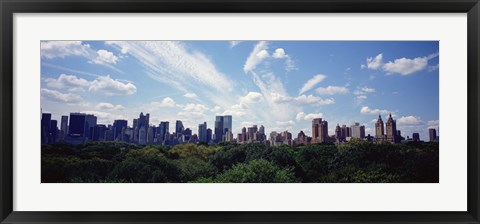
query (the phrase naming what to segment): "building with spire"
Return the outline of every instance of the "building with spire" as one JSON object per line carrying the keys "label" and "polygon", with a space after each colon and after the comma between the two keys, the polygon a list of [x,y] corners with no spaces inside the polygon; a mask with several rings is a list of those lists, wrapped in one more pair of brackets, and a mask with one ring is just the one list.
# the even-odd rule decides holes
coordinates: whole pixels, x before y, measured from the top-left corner
{"label": "building with spire", "polygon": [[[391,114],[390,113],[384,128],[384,124],[382,120],[380,114],[375,126],[376,133],[375,135],[375,139],[374,137],[375,142],[385,142],[398,143],[401,141],[402,137],[400,136],[400,132],[396,127],[396,121],[394,120],[393,119]],[[386,128],[386,132],[385,134],[385,130]]]}

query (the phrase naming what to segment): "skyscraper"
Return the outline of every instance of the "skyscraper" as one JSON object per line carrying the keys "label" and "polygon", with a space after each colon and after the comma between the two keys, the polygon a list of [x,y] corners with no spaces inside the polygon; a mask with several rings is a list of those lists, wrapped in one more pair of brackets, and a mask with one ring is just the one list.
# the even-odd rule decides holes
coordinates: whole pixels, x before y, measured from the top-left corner
{"label": "skyscraper", "polygon": [[224,133],[222,134],[224,134],[228,131],[232,132],[232,116],[230,115],[224,115],[223,118],[224,124],[223,122],[223,127]]}
{"label": "skyscraper", "polygon": [[50,123],[50,133],[48,143],[53,143],[57,142],[58,136],[58,131],[57,120],[51,120]]}
{"label": "skyscraper", "polygon": [[104,125],[99,125],[97,124],[94,128],[93,137],[92,141],[104,141],[105,139],[105,132],[107,129],[108,128]]}
{"label": "skyscraper", "polygon": [[436,129],[432,128],[430,128],[429,131],[429,141],[432,142],[437,141],[437,136]]}
{"label": "skyscraper", "polygon": [[381,117],[381,115],[379,115],[379,119],[378,117],[376,124],[375,125],[375,133],[376,133],[375,137],[379,139],[383,139],[384,137],[384,125],[383,121]]}
{"label": "skyscraper", "polygon": [[328,139],[328,122],[324,120],[321,119],[323,118],[316,118],[312,120],[312,142],[315,143],[319,143],[326,142]]}
{"label": "skyscraper", "polygon": [[254,142],[256,140],[255,137],[256,134],[258,130],[257,125],[253,125],[252,127],[248,127],[247,132],[247,141],[250,142]]}
{"label": "skyscraper", "polygon": [[189,142],[191,138],[192,134],[192,130],[190,128],[186,128],[183,132],[184,140],[185,142]]}
{"label": "skyscraper", "polygon": [[155,126],[149,126],[147,130],[147,144],[151,145],[152,144],[154,143],[155,135],[155,130],[156,130]]}
{"label": "skyscraper", "polygon": [[419,142],[420,140],[419,133],[413,133],[412,136],[412,140],[415,142]]}
{"label": "skyscraper", "polygon": [[162,121],[159,126],[159,129],[157,133],[157,142],[160,144],[164,144],[165,140],[169,139],[167,137],[167,136],[169,133],[169,122],[167,121]]}
{"label": "skyscraper", "polygon": [[122,134],[122,130],[127,128],[128,121],[126,120],[114,120],[113,126],[114,134],[114,139],[117,141],[121,141],[123,137]]}
{"label": "skyscraper", "polygon": [[207,143],[209,143],[212,139],[212,129],[208,128],[207,131]]}
{"label": "skyscraper", "polygon": [[305,145],[308,144],[308,139],[304,132],[302,131],[301,130],[298,134],[296,139],[295,140],[295,145],[303,145],[301,144]]}
{"label": "skyscraper", "polygon": [[393,142],[397,143],[399,139],[398,139],[397,135],[396,122],[392,117],[391,114],[390,114],[386,124],[386,141]]}
{"label": "skyscraper", "polygon": [[176,137],[179,141],[182,138],[183,134],[184,128],[183,124],[181,120],[177,120],[176,123],[175,131]]}
{"label": "skyscraper", "polygon": [[49,142],[50,131],[51,121],[51,114],[49,113],[42,113],[41,126],[41,143],[44,144],[48,144]]}
{"label": "skyscraper", "polygon": [[[147,137],[149,125],[149,115],[148,113],[145,115],[141,112],[136,122],[135,119],[134,119],[133,123],[134,121],[134,141],[140,144],[146,144],[147,142]],[[140,130],[143,128],[145,132],[142,136],[142,140],[140,137]],[[137,124],[136,126],[135,123]]]}
{"label": "skyscraper", "polygon": [[233,133],[231,131],[227,131],[225,134],[225,140],[226,142],[230,142],[234,140],[233,137]]}
{"label": "skyscraper", "polygon": [[198,137],[200,142],[208,143],[207,138],[207,124],[205,121],[203,124],[199,124],[198,131]]}
{"label": "skyscraper", "polygon": [[147,143],[147,131],[148,131],[147,127],[142,125],[139,129],[139,140],[138,144],[142,145],[146,145]]}
{"label": "skyscraper", "polygon": [[223,137],[224,129],[223,124],[224,126],[224,117],[222,116],[216,116],[215,124],[215,128],[214,132],[215,136],[215,143],[219,143],[223,141]]}
{"label": "skyscraper", "polygon": [[87,127],[86,122],[86,114],[78,113],[70,113],[69,130],[69,136],[72,137],[78,137],[83,138],[87,136],[85,136]]}
{"label": "skyscraper", "polygon": [[342,136],[345,140],[347,137],[351,137],[351,128],[346,126],[347,125],[342,125],[341,129],[342,135]]}
{"label": "skyscraper", "polygon": [[242,137],[241,142],[246,142],[247,140],[247,134],[246,129],[244,126],[242,129]]}
{"label": "skyscraper", "polygon": [[97,123],[97,117],[91,114],[86,114],[85,117],[86,126],[85,129],[85,136],[89,139],[91,140],[93,136],[92,137],[93,129]]}
{"label": "skyscraper", "polygon": [[351,136],[352,138],[363,139],[365,138],[365,126],[361,125],[358,122],[351,126]]}
{"label": "skyscraper", "polygon": [[61,117],[61,123],[60,130],[61,136],[61,140],[65,140],[64,139],[68,133],[68,116],[64,116],[66,115],[62,116]]}
{"label": "skyscraper", "polygon": [[338,123],[335,129],[335,138],[336,138],[338,142],[342,142],[344,139],[343,135],[342,134],[342,130],[340,126],[339,125]]}

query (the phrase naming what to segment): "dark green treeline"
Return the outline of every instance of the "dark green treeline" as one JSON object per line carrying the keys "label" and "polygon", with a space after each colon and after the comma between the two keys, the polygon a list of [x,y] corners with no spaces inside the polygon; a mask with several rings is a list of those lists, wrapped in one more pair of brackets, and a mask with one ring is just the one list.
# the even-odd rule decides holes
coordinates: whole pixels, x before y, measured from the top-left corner
{"label": "dark green treeline", "polygon": [[41,160],[41,176],[43,183],[167,183],[282,183],[435,183],[439,182],[439,143],[412,142],[407,144],[374,144],[363,141],[352,141],[342,145],[320,144],[292,147],[286,145],[275,147],[255,143],[242,145],[231,143],[223,143],[213,146],[201,144],[187,144],[172,146],[143,146],[125,143],[105,142],[94,142],[76,146],[64,144],[42,145]]}

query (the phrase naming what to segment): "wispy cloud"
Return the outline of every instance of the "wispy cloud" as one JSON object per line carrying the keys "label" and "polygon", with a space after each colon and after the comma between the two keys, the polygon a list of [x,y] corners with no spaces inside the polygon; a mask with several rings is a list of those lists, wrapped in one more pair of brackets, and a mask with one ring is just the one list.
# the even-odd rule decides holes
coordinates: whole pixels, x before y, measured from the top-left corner
{"label": "wispy cloud", "polygon": [[[187,93],[193,91],[200,92],[207,98],[211,99],[215,103],[222,106],[226,106],[231,105],[231,100],[228,96],[233,94],[226,94],[233,90],[233,86],[223,73],[218,70],[212,60],[206,55],[198,51],[190,49],[183,42],[169,41],[109,41],[105,43],[113,46],[132,56],[138,60],[145,70],[145,74],[153,79],[169,85],[183,92]],[[222,95],[226,96],[224,99],[217,96]]]}
{"label": "wispy cloud", "polygon": [[78,95],[70,93],[62,93],[58,91],[54,90],[46,89],[47,88],[42,88],[41,91],[41,97],[45,100],[47,100],[55,102],[66,103],[77,103],[82,102],[83,99]]}
{"label": "wispy cloud", "polygon": [[233,48],[239,44],[245,41],[230,41],[230,47]]}
{"label": "wispy cloud", "polygon": [[268,45],[266,41],[259,41],[255,46],[253,50],[250,54],[245,63],[243,69],[245,73],[251,71],[256,68],[256,66],[262,62],[268,55],[267,48],[268,50]]}
{"label": "wispy cloud", "polygon": [[300,95],[310,90],[316,85],[326,79],[327,76],[322,74],[318,74],[314,76],[305,83],[299,91],[299,95]]}

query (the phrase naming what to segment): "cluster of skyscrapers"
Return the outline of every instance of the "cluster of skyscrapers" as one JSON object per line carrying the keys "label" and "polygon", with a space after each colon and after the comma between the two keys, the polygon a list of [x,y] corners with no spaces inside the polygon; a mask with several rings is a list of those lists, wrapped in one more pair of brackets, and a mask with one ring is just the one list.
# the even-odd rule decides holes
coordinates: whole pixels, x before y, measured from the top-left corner
{"label": "cluster of skyscrapers", "polygon": [[[127,120],[114,120],[113,125],[97,124],[97,117],[91,114],[79,113],[72,113],[68,116],[61,116],[60,130],[57,120],[51,120],[51,113],[42,113],[41,124],[41,144],[48,144],[63,142],[74,144],[79,144],[91,141],[110,141],[125,142],[146,145],[174,145],[186,143],[196,143],[217,144],[221,142],[236,142],[241,144],[258,142],[275,146],[286,144],[293,146],[329,142],[341,143],[350,141],[352,139],[359,139],[374,142],[387,142],[398,143],[406,140],[396,128],[396,122],[390,115],[385,126],[380,115],[375,125],[375,136],[365,136],[365,126],[358,123],[349,126],[337,124],[334,135],[328,135],[328,122],[319,117],[312,120],[312,136],[307,136],[303,131],[299,132],[296,138],[292,138],[292,133],[286,130],[281,132],[272,131],[267,139],[265,127],[254,125],[242,128],[240,133],[234,136],[232,125],[232,115],[216,116],[213,130],[207,126],[207,121],[198,125],[198,136],[189,128],[185,128],[181,120],[175,121],[175,129],[171,134],[169,121],[161,121],[158,126],[150,125],[150,115],[141,113],[138,118],[133,119],[133,123],[130,127]],[[430,141],[439,141],[435,129],[429,129]],[[420,141],[419,133],[413,133],[411,140],[408,136],[406,141]]]}

